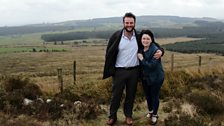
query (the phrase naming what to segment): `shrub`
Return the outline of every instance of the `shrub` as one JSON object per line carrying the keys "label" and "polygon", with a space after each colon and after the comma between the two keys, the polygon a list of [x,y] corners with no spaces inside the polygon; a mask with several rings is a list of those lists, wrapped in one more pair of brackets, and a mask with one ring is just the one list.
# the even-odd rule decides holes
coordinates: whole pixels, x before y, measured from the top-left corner
{"label": "shrub", "polygon": [[35,119],[34,119],[31,117],[25,115],[21,115],[16,117],[14,117],[7,115],[0,114],[0,122],[1,126],[43,126],[42,122],[40,122]]}
{"label": "shrub", "polygon": [[23,90],[23,94],[25,98],[28,98],[33,100],[39,98],[37,97],[42,95],[42,92],[38,85],[31,83],[30,83],[26,85]]}
{"label": "shrub", "polygon": [[23,97],[21,92],[19,91],[13,91],[15,92],[7,93],[6,98],[6,99],[9,103],[11,105],[17,108],[18,110],[22,108],[23,102],[24,97]]}
{"label": "shrub", "polygon": [[[39,86],[31,82],[30,81],[28,78],[24,78],[17,76],[14,76],[6,78],[4,82],[3,81],[3,86],[6,92],[11,93],[13,92],[16,93],[16,92],[20,94],[17,95],[22,95],[21,97],[25,97],[31,99],[35,99],[39,96],[42,95],[42,91],[40,90]],[[18,94],[16,94],[14,94],[16,95]]]}
{"label": "shrub", "polygon": [[[101,81],[98,83],[96,85],[92,90],[96,90],[93,92],[92,91],[92,96],[95,96],[94,100],[95,98],[95,100],[98,104],[102,104],[109,103],[110,97],[111,99],[112,87],[112,81],[111,79],[107,79],[103,81]],[[89,92],[91,92],[90,90]]]}
{"label": "shrub", "polygon": [[182,98],[186,93],[190,92],[190,87],[189,89],[188,84],[192,82],[192,77],[190,75],[183,71],[176,71],[172,72],[168,72],[170,73],[166,72],[165,75],[165,80],[162,86],[160,95],[162,99],[167,98],[165,97],[169,97]]}
{"label": "shrub", "polygon": [[193,103],[193,104],[197,106],[199,112],[203,114],[204,112],[212,116],[219,115],[219,114],[223,114],[224,112],[224,103],[217,97],[211,94],[210,92],[206,91],[201,91],[197,92],[194,92],[188,96],[187,100]]}
{"label": "shrub", "polygon": [[59,93],[55,95],[57,97],[64,100],[69,100],[67,101],[73,102],[81,99],[80,98],[80,97],[74,89],[73,88],[75,87],[67,87],[67,88],[63,90],[63,93]]}
{"label": "shrub", "polygon": [[103,112],[104,112],[101,108],[100,106],[95,103],[94,99],[88,99],[90,100],[86,102],[82,102],[78,105],[76,105],[73,107],[73,111],[75,114],[77,119],[96,119],[99,114]]}
{"label": "shrub", "polygon": [[22,79],[21,77],[15,76],[10,77],[6,78],[4,82],[3,81],[3,85],[4,89],[8,92],[11,92],[15,90],[22,89],[24,88],[27,83],[29,83],[29,80],[27,79]]}
{"label": "shrub", "polygon": [[187,126],[207,126],[206,123],[203,118],[196,117],[192,118],[189,116],[183,113],[179,114],[181,115],[169,115],[167,119],[165,119],[165,126],[184,126],[182,125]]}
{"label": "shrub", "polygon": [[23,103],[24,98],[26,98],[34,100],[38,97],[42,95],[42,93],[39,87],[35,84],[30,82],[31,81],[27,78],[23,78],[19,76],[6,76],[2,81],[2,87],[3,87],[0,91],[0,108],[6,112],[9,113],[17,114],[18,113],[24,113],[28,112],[24,110]]}
{"label": "shrub", "polygon": [[46,113],[47,111],[46,115],[47,113],[49,118],[54,120],[60,118],[62,115],[63,108],[61,107],[60,106],[61,103],[57,101],[52,100],[54,101],[50,102],[50,104],[46,104],[45,108],[46,107],[45,109],[47,110]]}
{"label": "shrub", "polygon": [[164,112],[169,113],[172,111],[173,107],[173,103],[169,102],[164,106],[162,107],[164,108],[162,108]]}
{"label": "shrub", "polygon": [[145,100],[145,96],[144,91],[142,85],[142,83],[138,83],[137,88],[136,96],[135,101],[137,102],[141,102]]}
{"label": "shrub", "polygon": [[109,102],[111,95],[112,86],[110,85],[112,84],[111,79],[108,79],[104,80],[96,82],[92,81],[88,81],[84,84],[77,84],[74,88],[74,92],[75,92],[80,96],[80,100],[83,101],[88,101],[90,99],[94,99],[95,103],[100,104],[104,104],[109,103]]}
{"label": "shrub", "polygon": [[5,98],[6,94],[5,90],[4,90],[0,88],[0,110],[1,110],[5,107],[6,103],[6,96]]}

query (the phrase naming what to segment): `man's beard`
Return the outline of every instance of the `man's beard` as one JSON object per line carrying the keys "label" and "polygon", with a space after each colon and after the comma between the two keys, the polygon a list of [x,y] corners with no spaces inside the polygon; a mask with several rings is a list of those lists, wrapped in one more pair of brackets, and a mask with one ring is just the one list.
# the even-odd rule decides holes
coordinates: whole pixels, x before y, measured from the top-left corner
{"label": "man's beard", "polygon": [[129,32],[133,32],[134,28],[134,26],[130,31],[127,27],[123,28],[128,32],[131,33]]}

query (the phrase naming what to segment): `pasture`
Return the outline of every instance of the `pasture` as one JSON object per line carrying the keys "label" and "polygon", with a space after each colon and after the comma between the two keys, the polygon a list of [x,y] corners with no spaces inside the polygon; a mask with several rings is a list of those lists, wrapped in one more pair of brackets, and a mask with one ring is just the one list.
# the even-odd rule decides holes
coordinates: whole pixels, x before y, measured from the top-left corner
{"label": "pasture", "polygon": [[[62,68],[64,82],[65,86],[73,84],[73,62],[76,61],[76,83],[84,85],[92,83],[93,84],[101,83],[105,80],[102,80],[102,74],[104,63],[104,58],[106,46],[106,40],[86,40],[85,43],[78,41],[78,44],[73,42],[66,42],[62,45],[60,44],[54,45],[54,43],[44,43],[40,38],[40,34],[30,34],[26,35],[2,37],[0,40],[0,75],[23,75],[32,79],[35,83],[39,85],[43,91],[54,93],[58,92],[58,88],[57,69]],[[198,68],[198,55],[202,56],[202,67],[206,68],[206,70],[212,69],[221,65],[224,61],[224,57],[213,54],[185,54],[174,52],[165,51],[165,54],[162,59],[163,65],[166,70],[170,71],[171,61],[171,54],[174,54],[174,70],[191,68],[197,70]],[[164,38],[155,40],[160,44],[163,45],[163,44],[195,40],[194,38],[177,37],[179,38]],[[47,49],[50,51],[46,52],[42,51],[32,52],[33,47],[38,50],[43,49]],[[62,50],[66,50],[64,51],[52,52],[53,49]]]}

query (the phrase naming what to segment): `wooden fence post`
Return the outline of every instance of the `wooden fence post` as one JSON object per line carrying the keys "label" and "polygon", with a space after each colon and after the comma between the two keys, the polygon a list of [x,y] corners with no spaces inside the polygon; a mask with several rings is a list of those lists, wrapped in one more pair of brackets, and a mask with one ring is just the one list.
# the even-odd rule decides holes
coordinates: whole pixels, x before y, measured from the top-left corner
{"label": "wooden fence post", "polygon": [[73,66],[73,72],[74,84],[76,84],[76,61],[74,61]]}
{"label": "wooden fence post", "polygon": [[198,67],[198,72],[200,73],[201,62],[202,58],[203,57],[199,56]]}
{"label": "wooden fence post", "polygon": [[173,71],[174,67],[174,54],[172,54],[171,57],[171,73]]}
{"label": "wooden fence post", "polygon": [[63,93],[63,81],[62,72],[62,68],[58,68],[57,70],[58,74],[58,77],[60,88],[61,93]]}

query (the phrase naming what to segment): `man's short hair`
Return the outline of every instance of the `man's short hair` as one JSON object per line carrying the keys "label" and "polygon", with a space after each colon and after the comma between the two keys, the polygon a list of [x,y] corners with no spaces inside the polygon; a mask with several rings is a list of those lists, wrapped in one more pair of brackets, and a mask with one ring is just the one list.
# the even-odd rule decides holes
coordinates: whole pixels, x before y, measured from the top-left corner
{"label": "man's short hair", "polygon": [[134,21],[136,21],[136,18],[134,14],[130,12],[129,12],[125,13],[125,15],[123,17],[123,23],[125,18],[126,17],[134,18]]}

